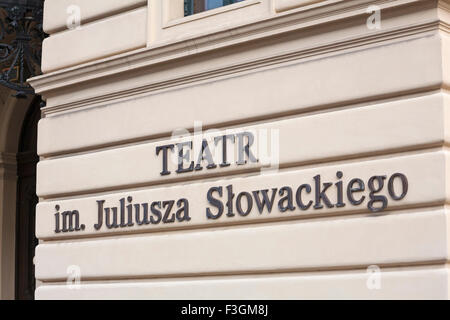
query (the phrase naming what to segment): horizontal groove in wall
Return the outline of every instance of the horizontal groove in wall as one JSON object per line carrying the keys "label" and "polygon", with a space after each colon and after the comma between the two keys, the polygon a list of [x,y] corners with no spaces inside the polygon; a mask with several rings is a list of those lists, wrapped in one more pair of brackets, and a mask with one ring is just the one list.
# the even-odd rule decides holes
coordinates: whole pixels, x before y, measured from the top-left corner
{"label": "horizontal groove in wall", "polygon": [[[370,107],[387,103],[432,96],[432,95],[441,94],[448,96],[450,93],[448,89],[437,86],[420,88],[405,92],[395,92],[380,96],[372,96],[357,100],[337,102],[332,104],[316,106],[311,108],[299,109],[291,112],[265,115],[260,117],[241,119],[234,121],[201,126],[203,131],[212,130],[218,130],[237,129],[243,126],[251,126],[268,124],[273,122],[324,114],[354,109]],[[131,139],[114,141],[114,142],[102,145],[97,145],[90,147],[74,149],[68,149],[64,151],[51,153],[43,153],[39,155],[42,161],[47,160],[57,159],[98,152],[119,148],[167,140],[171,137],[172,132],[163,132],[163,133]],[[193,127],[189,127],[185,130],[193,134],[195,129]],[[83,112],[83,108],[76,112]]]}
{"label": "horizontal groove in wall", "polygon": [[[304,277],[337,276],[343,276],[358,273],[367,273],[368,265],[360,266],[345,266],[336,268],[322,269],[281,271],[265,273],[245,274],[196,275],[183,277],[157,278],[125,279],[114,280],[106,279],[80,279],[80,284],[89,286],[96,285],[143,284],[161,283],[184,282],[207,281],[222,280],[229,281],[233,280],[258,279],[265,279],[283,277],[295,277],[300,276]],[[426,272],[436,270],[444,270],[450,268],[449,262],[443,261],[428,261],[424,262],[418,262],[406,265],[402,264],[397,264],[375,265],[379,267],[381,272],[396,272],[421,271]],[[55,281],[46,281],[42,283],[44,287],[59,287],[66,286],[67,282]]]}
{"label": "horizontal groove in wall", "polygon": [[76,265],[82,270],[82,279],[109,279],[159,277],[167,277],[175,275],[255,273],[282,270],[309,270],[347,266],[382,265],[404,265],[448,260],[447,241],[448,216],[445,209],[418,213],[359,218],[345,220],[302,223],[292,223],[275,226],[256,226],[231,230],[203,231],[183,234],[159,235],[103,240],[78,241],[69,243],[41,244],[36,248],[36,278],[43,281],[61,281],[67,278],[67,266]]}
{"label": "horizontal groove in wall", "polygon": [[[230,158],[230,167],[176,174],[176,165],[169,160],[168,168],[173,174],[161,176],[162,158],[156,154],[156,147],[167,144],[188,141],[193,138],[176,139],[157,143],[150,143],[60,159],[41,161],[38,165],[38,181],[37,192],[39,196],[46,199],[56,197],[136,186],[141,186],[208,177],[246,171],[248,172],[275,165],[282,167],[324,161],[350,158],[361,154],[365,155],[443,145],[445,137],[444,122],[444,113],[446,109],[443,95],[436,95],[425,98],[386,104],[363,109],[355,109],[288,120],[226,131],[227,134],[253,130],[255,139],[253,154],[262,161],[239,166]],[[264,161],[264,148],[272,149],[272,160]],[[216,155],[216,163],[220,163],[219,145],[210,151]],[[210,139],[226,132],[210,133],[203,137]],[[325,129],[332,130],[333,134],[323,135]],[[100,162],[108,166],[97,166]],[[265,135],[271,138],[266,141]]]}
{"label": "horizontal groove in wall", "polygon": [[[80,279],[80,285],[107,284],[122,284],[137,282],[143,283],[190,281],[213,281],[218,279],[228,281],[235,279],[242,279],[275,278],[280,276],[289,277],[301,276],[314,277],[340,275],[363,272],[367,273],[367,269],[371,266],[375,266],[383,272],[399,272],[423,270],[423,271],[446,267],[449,261],[443,260],[437,260],[433,261],[419,261],[408,263],[382,264],[362,265],[353,265],[324,268],[285,269],[254,271],[241,273],[237,272],[233,273],[215,273],[193,274],[179,274],[150,277],[126,277],[114,279],[104,278]],[[61,286],[68,284],[64,281],[46,280],[41,282],[45,286]]]}
{"label": "horizontal groove in wall", "polygon": [[61,244],[75,242],[94,240],[111,240],[124,238],[160,235],[189,234],[197,232],[233,229],[239,229],[255,227],[263,227],[278,226],[291,223],[304,223],[334,221],[372,217],[375,218],[379,216],[396,215],[410,214],[437,211],[446,208],[450,205],[450,201],[441,201],[437,202],[431,202],[414,205],[397,206],[392,208],[387,209],[381,213],[371,213],[364,209],[352,211],[345,210],[341,212],[302,216],[294,216],[282,218],[273,218],[267,219],[220,223],[169,228],[151,229],[147,230],[113,231],[110,233],[84,235],[66,235],[62,236],[58,235],[50,237],[42,236],[38,237],[42,244]]}
{"label": "horizontal groove in wall", "polygon": [[[436,152],[386,159],[352,163],[276,173],[271,172],[259,175],[192,184],[188,186],[176,186],[132,192],[128,192],[83,198],[39,203],[37,207],[37,218],[36,233],[38,238],[45,240],[57,238],[73,238],[106,235],[113,233],[131,233],[154,232],[170,229],[191,229],[233,224],[246,224],[264,222],[303,219],[340,215],[365,213],[371,216],[367,201],[357,206],[351,205],[347,200],[344,208],[329,208],[301,210],[294,200],[295,210],[281,213],[278,208],[278,201],[282,198],[275,195],[273,209],[270,214],[266,208],[259,213],[256,204],[246,217],[241,217],[235,212],[233,219],[226,216],[226,208],[223,216],[218,219],[207,219],[206,208],[210,208],[214,213],[218,210],[208,202],[206,195],[211,187],[222,187],[224,191],[221,201],[227,203],[227,186],[232,185],[234,194],[267,189],[269,197],[271,188],[291,187],[294,193],[300,185],[307,183],[314,187],[313,176],[320,173],[323,182],[328,181],[335,182],[335,173],[340,170],[344,175],[342,180],[344,189],[350,180],[356,177],[366,181],[375,174],[382,174],[388,177],[395,173],[403,173],[408,179],[409,190],[406,197],[401,201],[391,201],[385,188],[377,194],[386,196],[389,202],[386,209],[390,210],[422,207],[443,204],[448,200],[443,175],[446,171],[448,154],[444,152]],[[119,208],[119,199],[133,197],[133,204],[150,203],[160,201],[187,199],[189,203],[189,216],[191,220],[182,222],[137,225],[133,215],[133,227],[106,229],[104,223],[98,230],[93,227],[98,221],[98,201],[105,200],[104,208],[114,206]],[[55,234],[54,217],[56,205],[61,212],[75,210],[79,212],[81,222],[86,226],[81,232]],[[337,199],[337,191],[333,188],[326,193],[332,202]],[[314,196],[303,194],[304,203],[314,200]]]}
{"label": "horizontal groove in wall", "polygon": [[331,272],[282,274],[199,278],[142,280],[90,282],[83,282],[75,288],[62,283],[46,283],[38,288],[36,294],[37,299],[154,299],[158,300],[171,299],[191,300],[204,299],[222,299],[226,300],[255,299],[261,300],[274,299],[423,299],[448,299],[448,285],[449,273],[448,266],[442,265],[399,268],[381,268],[376,288],[368,286],[368,277],[373,274],[365,270],[358,270]]}
{"label": "horizontal groove in wall", "polygon": [[[92,189],[88,191],[82,192],[63,193],[47,197],[40,197],[40,201],[45,202],[81,198],[96,195],[102,195],[121,192],[126,192],[152,189],[166,187],[171,187],[179,185],[188,185],[202,181],[208,182],[220,181],[220,179],[228,177],[233,178],[246,177],[261,173],[259,168],[254,170],[241,170],[230,173],[218,174],[212,174],[206,177],[201,177],[197,178],[193,177],[181,179],[175,179],[168,181],[162,181],[151,183],[136,184],[122,185],[110,188]],[[412,154],[422,154],[431,151],[438,151],[447,150],[446,144],[438,143],[439,144],[419,145],[412,148],[385,150],[381,152],[358,154],[346,157],[321,159],[320,161],[316,161],[299,163],[289,163],[279,167],[280,172],[295,169],[309,168],[313,166],[321,167],[328,164],[349,163],[353,163],[359,161],[388,158]]]}
{"label": "horizontal groove in wall", "polygon": [[[324,161],[300,164],[293,164],[289,166],[280,167],[278,172],[282,173],[297,170],[315,168],[319,169],[328,166],[335,166],[367,161],[388,159],[412,155],[419,155],[442,151],[450,151],[450,144],[441,144],[434,146],[420,146],[416,149],[390,151],[387,153],[381,153],[366,155],[355,155],[354,157],[337,159],[328,159]],[[60,201],[82,199],[88,197],[99,197],[109,195],[112,193],[127,193],[160,188],[165,188],[182,185],[187,186],[193,183],[197,183],[197,181],[188,180],[140,186],[126,186],[123,188],[112,190],[97,190],[94,192],[66,195],[49,198],[40,198],[40,203],[46,203]],[[251,177],[262,172],[259,170],[257,171],[245,171],[229,175],[214,175],[200,180],[203,182],[208,182],[212,184],[226,177],[232,178],[240,178]]]}
{"label": "horizontal groove in wall", "polygon": [[141,7],[129,11],[84,25],[79,28],[58,33],[44,39],[42,46],[42,61],[41,68],[43,73],[46,73],[82,63],[100,59],[145,47],[147,39],[147,7]]}

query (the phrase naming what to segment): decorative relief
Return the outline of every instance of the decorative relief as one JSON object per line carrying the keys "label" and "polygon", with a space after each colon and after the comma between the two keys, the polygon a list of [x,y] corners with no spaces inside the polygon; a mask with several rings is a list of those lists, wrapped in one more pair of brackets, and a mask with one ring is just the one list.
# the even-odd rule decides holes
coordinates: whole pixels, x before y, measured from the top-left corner
{"label": "decorative relief", "polygon": [[34,94],[33,88],[26,83],[27,78],[40,74],[41,48],[41,44],[44,38],[42,26],[43,12],[43,1],[39,0],[29,1],[25,4],[19,3],[15,1],[4,1],[0,2],[0,84],[16,91],[15,97],[24,97],[29,94]]}

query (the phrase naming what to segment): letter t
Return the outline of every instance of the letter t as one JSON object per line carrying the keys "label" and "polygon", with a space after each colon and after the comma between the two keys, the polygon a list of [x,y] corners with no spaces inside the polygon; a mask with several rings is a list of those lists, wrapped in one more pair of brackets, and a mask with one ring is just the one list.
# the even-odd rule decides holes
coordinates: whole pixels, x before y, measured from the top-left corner
{"label": "letter t", "polygon": [[159,154],[161,151],[162,150],[163,151],[163,155],[162,166],[163,169],[161,173],[162,176],[166,175],[170,175],[170,173],[172,172],[168,171],[168,150],[169,150],[173,151],[174,147],[174,146],[172,143],[171,145],[159,146],[156,149],[156,155],[159,156]]}

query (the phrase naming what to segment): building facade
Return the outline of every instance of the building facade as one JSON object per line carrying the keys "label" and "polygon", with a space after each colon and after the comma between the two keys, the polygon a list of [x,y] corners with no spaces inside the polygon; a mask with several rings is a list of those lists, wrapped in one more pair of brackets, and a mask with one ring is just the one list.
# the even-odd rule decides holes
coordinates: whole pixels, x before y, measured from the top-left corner
{"label": "building facade", "polygon": [[[449,116],[450,2],[446,0],[256,0],[228,1],[138,0],[45,0],[44,31],[50,36],[43,41],[42,74],[28,81],[45,102],[37,129],[37,197],[35,236],[39,239],[34,258],[37,299],[449,299],[449,224],[446,204],[449,198]],[[15,221],[17,189],[17,161],[20,131],[9,129],[24,121],[27,107],[11,106],[0,130],[0,168],[3,173],[0,191],[2,226],[1,276],[2,298],[14,297],[12,279],[15,233],[21,230],[20,219]]]}

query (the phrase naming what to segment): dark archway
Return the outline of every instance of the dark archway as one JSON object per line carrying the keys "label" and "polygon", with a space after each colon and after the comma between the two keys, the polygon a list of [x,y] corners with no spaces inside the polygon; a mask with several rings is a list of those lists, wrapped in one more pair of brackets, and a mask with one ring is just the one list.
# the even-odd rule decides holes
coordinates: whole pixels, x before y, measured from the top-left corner
{"label": "dark archway", "polygon": [[38,200],[36,193],[36,166],[39,160],[37,153],[37,128],[38,122],[41,116],[40,105],[41,101],[39,97],[36,97],[31,105],[24,122],[22,128],[19,147],[17,157],[17,172],[18,176],[17,193],[16,234],[16,272],[15,279],[16,287],[15,291],[16,299],[23,300],[29,300],[34,299],[34,293],[36,285],[33,259],[38,241],[35,236],[35,211]]}

